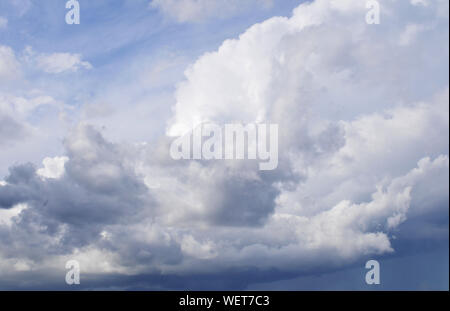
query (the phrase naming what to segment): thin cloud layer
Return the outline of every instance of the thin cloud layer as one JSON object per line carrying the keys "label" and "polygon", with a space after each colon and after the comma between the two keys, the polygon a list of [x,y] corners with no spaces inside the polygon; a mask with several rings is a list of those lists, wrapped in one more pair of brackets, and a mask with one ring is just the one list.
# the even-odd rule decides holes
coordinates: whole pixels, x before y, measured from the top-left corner
{"label": "thin cloud layer", "polygon": [[0,30],[1,30],[7,27],[8,21],[7,19],[1,16],[0,17]]}
{"label": "thin cloud layer", "polygon": [[229,1],[219,0],[212,1],[204,0],[152,0],[149,7],[158,9],[164,14],[172,18],[181,23],[188,22],[201,22],[209,19],[216,18],[222,19],[231,17],[240,13],[241,12],[256,8],[270,8],[273,4],[273,0],[251,0],[239,1],[233,0]]}
{"label": "thin cloud layer", "polygon": [[19,64],[16,58],[13,50],[9,47],[0,45],[0,81],[12,80],[18,76],[19,72]]}
{"label": "thin cloud layer", "polygon": [[60,53],[53,53],[49,54],[41,53],[36,53],[31,47],[27,47],[24,52],[24,57],[27,62],[30,63],[38,69],[51,74],[59,74],[67,72],[76,72],[82,69],[92,69],[92,65],[88,62],[82,60],[82,54]]}

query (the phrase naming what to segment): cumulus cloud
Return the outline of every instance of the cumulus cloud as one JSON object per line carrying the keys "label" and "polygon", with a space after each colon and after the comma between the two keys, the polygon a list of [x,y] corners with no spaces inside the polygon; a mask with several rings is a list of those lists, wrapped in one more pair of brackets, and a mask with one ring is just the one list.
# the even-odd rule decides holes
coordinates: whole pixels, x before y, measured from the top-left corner
{"label": "cumulus cloud", "polygon": [[[348,1],[331,1],[329,5],[319,1],[310,4],[302,4],[296,10],[292,19],[277,17],[253,26],[237,39],[225,41],[218,51],[204,55],[186,71],[186,80],[176,91],[175,117],[167,133],[177,136],[201,122],[227,122],[239,120],[245,122],[259,122],[263,120],[279,121],[291,130],[302,125],[297,116],[320,111],[322,119],[339,111],[341,117],[346,119],[350,116],[386,108],[396,102],[406,101],[412,102],[421,98],[415,88],[428,89],[426,82],[420,81],[419,77],[410,73],[420,67],[426,76],[431,76],[436,69],[428,63],[436,59],[443,59],[446,51],[435,46],[434,42],[446,42],[445,17],[432,22],[426,19],[416,23],[415,29],[420,29],[421,25],[435,24],[422,34],[433,36],[433,42],[426,39],[408,47],[419,49],[414,53],[398,46],[398,42],[410,43],[412,36],[410,22],[402,12],[410,9],[407,4],[396,4],[396,16],[406,21],[394,27],[391,22],[394,17],[386,16],[386,22],[393,26],[390,32],[362,22],[357,17],[365,13],[364,3]],[[442,91],[447,85],[446,80],[435,81]],[[433,6],[426,12],[435,17],[437,7]],[[305,122],[316,122],[314,113],[306,118]],[[390,79],[392,83],[378,83],[382,79]],[[354,16],[355,22],[348,21],[345,16]],[[416,62],[423,55],[428,62]],[[398,58],[404,59],[404,63],[396,64]],[[382,51],[392,51],[396,55],[389,54]],[[425,10],[420,7],[412,7],[417,10]],[[277,83],[277,81],[289,81],[289,83]],[[405,29],[409,34],[405,40]],[[343,34],[336,39],[336,33]],[[313,111],[311,107],[319,102]],[[309,89],[306,97],[304,89]],[[428,91],[428,97],[434,95]],[[355,88],[362,91],[355,92]]]}
{"label": "cumulus cloud", "polygon": [[[27,164],[12,166],[0,189],[0,264],[0,277],[26,270],[38,272],[64,270],[64,259],[78,259],[87,266],[87,279],[107,279],[108,275],[124,288],[132,281],[147,289],[161,274],[168,277],[158,285],[169,288],[188,286],[192,276],[209,276],[209,285],[216,277],[236,290],[235,277],[245,286],[244,277],[272,279],[342,267],[365,258],[395,253],[394,236],[409,239],[448,240],[448,209],[449,149],[448,86],[448,51],[448,18],[439,13],[443,1],[426,1],[427,5],[418,5],[418,1],[389,1],[382,3],[386,13],[380,26],[365,24],[365,3],[356,0],[340,1],[318,0],[302,4],[294,10],[292,17],[276,17],[251,27],[237,39],[225,41],[217,51],[206,53],[186,70],[186,80],[176,87],[173,115],[167,125],[167,136],[181,135],[199,123],[266,122],[280,124],[279,167],[271,172],[260,171],[255,161],[174,161],[169,156],[170,137],[163,137],[156,144],[138,144],[111,142],[91,126],[82,123],[67,136],[63,157],[45,159],[42,168]],[[408,223],[427,230],[412,230]]]}
{"label": "cumulus cloud", "polygon": [[43,163],[44,167],[37,170],[37,174],[45,178],[52,178],[57,179],[61,177],[64,173],[65,171],[64,167],[66,162],[68,161],[68,157],[62,157],[48,158],[48,157],[43,160]]}
{"label": "cumulus cloud", "polygon": [[169,0],[151,0],[150,7],[158,9],[164,14],[174,19],[179,22],[197,22],[206,20],[212,18],[225,18],[237,14],[242,11],[256,8],[268,8],[272,6],[274,0],[247,0],[243,1],[231,0]]}
{"label": "cumulus cloud", "polygon": [[[23,210],[27,208],[27,205],[23,204],[19,204],[14,207],[15,208],[7,209],[0,209],[0,224],[6,226],[11,226],[13,222],[13,218],[18,216]],[[0,185],[3,186],[2,184],[0,181]]]}

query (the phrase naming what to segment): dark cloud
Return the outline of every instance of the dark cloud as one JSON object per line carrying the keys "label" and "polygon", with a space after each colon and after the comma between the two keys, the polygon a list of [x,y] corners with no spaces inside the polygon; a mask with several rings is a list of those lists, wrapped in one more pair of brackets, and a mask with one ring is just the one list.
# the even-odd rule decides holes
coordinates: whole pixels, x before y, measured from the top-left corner
{"label": "dark cloud", "polygon": [[[408,2],[390,2],[392,29],[368,27],[361,18],[366,8],[358,1],[333,3],[317,0],[299,7],[290,18],[276,18],[254,26],[238,39],[226,41],[219,50],[202,56],[186,73],[186,80],[177,87],[173,119],[168,123],[168,132],[179,132],[199,119],[224,124],[231,122],[274,122],[280,125],[279,166],[275,171],[260,172],[256,161],[175,161],[170,158],[168,137],[153,145],[110,142],[92,126],[81,125],[68,135],[63,144],[67,159],[61,172],[52,177],[50,168],[39,169],[33,164],[14,165],[0,185],[0,287],[29,289],[61,288],[65,260],[78,259],[82,266],[82,289],[114,288],[121,289],[244,289],[250,284],[324,273],[360,264],[368,258],[448,248],[448,206],[448,77],[440,78],[448,58],[441,46],[448,38],[448,18],[438,13],[436,3],[420,8],[428,12],[418,22],[435,26],[419,28],[428,34],[415,33],[406,47],[399,44],[399,37],[412,36],[405,27],[411,20],[402,8],[414,6]],[[0,144],[12,142],[22,135],[20,124],[3,116],[0,125]],[[435,36],[433,42],[423,39]]]}
{"label": "dark cloud", "polygon": [[69,252],[75,248],[87,245],[97,240],[102,229],[106,224],[129,223],[137,221],[143,211],[151,213],[153,203],[147,192],[144,184],[132,171],[124,166],[120,153],[113,144],[107,143],[98,133],[89,127],[80,127],[74,133],[73,139],[68,139],[65,143],[70,159],[66,164],[66,173],[59,179],[42,178],[36,174],[36,168],[31,164],[20,165],[10,168],[10,174],[6,178],[7,185],[0,188],[0,208],[10,208],[19,203],[26,203],[29,207],[21,213],[15,221],[12,231],[27,231],[31,234],[29,238],[18,242],[28,244],[29,248],[37,251],[46,245],[33,246],[34,238],[44,235],[52,236],[59,235],[59,242],[52,246],[46,246],[55,248],[51,252]]}

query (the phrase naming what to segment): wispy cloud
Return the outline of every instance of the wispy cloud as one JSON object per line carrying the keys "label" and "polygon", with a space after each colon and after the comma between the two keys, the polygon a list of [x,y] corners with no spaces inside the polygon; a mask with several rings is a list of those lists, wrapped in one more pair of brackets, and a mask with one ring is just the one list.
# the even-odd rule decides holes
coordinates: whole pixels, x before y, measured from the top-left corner
{"label": "wispy cloud", "polygon": [[4,29],[6,28],[8,24],[8,20],[5,18],[1,16],[0,17],[0,30]]}
{"label": "wispy cloud", "polygon": [[92,65],[88,62],[82,60],[82,55],[78,54],[64,53],[50,53],[52,54],[38,53],[34,52],[31,47],[26,47],[25,54],[24,58],[38,69],[48,73],[54,74],[58,74],[68,72],[76,72],[82,69],[92,69]]}
{"label": "wispy cloud", "polygon": [[158,9],[164,14],[174,19],[179,22],[199,22],[214,18],[228,18],[251,9],[269,9],[273,4],[273,0],[249,0],[245,1],[231,0],[232,1],[218,0],[213,1],[207,0],[151,0],[150,7]]}

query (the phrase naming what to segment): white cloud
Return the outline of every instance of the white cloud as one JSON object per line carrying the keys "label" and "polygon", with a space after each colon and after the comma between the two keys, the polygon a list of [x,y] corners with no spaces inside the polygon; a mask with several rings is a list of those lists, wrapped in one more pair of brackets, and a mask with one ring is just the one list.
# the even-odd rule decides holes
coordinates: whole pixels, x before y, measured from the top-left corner
{"label": "white cloud", "polygon": [[1,16],[0,17],[0,30],[1,30],[7,27],[8,23],[8,20],[5,18]]}
{"label": "white cloud", "polygon": [[88,70],[92,68],[92,65],[88,62],[83,60],[81,54],[63,53],[52,53],[48,54],[44,53],[38,53],[33,50],[31,46],[27,46],[24,50],[23,55],[23,61],[30,64],[36,68],[50,74],[58,74],[68,72],[76,72],[82,69],[86,69]]}
{"label": "white cloud", "polygon": [[412,5],[416,5],[415,6],[419,5],[428,6],[429,4],[428,0],[410,0]]}
{"label": "white cloud", "polygon": [[92,65],[88,62],[82,60],[82,56],[80,54],[60,53],[54,53],[52,54],[43,54],[39,55],[36,59],[38,68],[48,73],[58,74],[65,72],[76,72],[81,69],[91,69]]}
{"label": "white cloud", "polygon": [[[427,238],[448,238],[448,224],[430,222],[426,215],[448,210],[448,76],[448,51],[441,47],[448,44],[448,20],[435,9],[441,2],[431,2],[426,6],[418,6],[406,1],[387,1],[382,6],[388,12],[382,21],[391,27],[367,25],[364,18],[366,10],[364,1],[354,0],[339,1],[318,0],[300,5],[290,18],[276,17],[251,27],[237,39],[225,41],[217,51],[205,54],[186,70],[186,80],[176,87],[174,114],[167,127],[167,134],[181,134],[198,122],[209,121],[221,124],[238,121],[246,123],[264,121],[278,123],[280,127],[280,166],[270,174],[262,174],[252,162],[173,162],[169,156],[169,139],[164,137],[159,144],[120,144],[109,142],[91,127],[80,125],[65,141],[67,158],[46,159],[38,174],[52,177],[61,176],[64,167],[64,178],[50,180],[35,178],[33,169],[26,166],[13,168],[5,186],[0,189],[0,203],[7,207],[24,200],[32,202],[15,229],[31,237],[13,244],[12,250],[0,243],[0,253],[8,251],[9,258],[24,260],[42,255],[42,248],[60,256],[81,253],[83,258],[107,258],[103,265],[95,266],[95,273],[114,271],[127,274],[146,273],[185,275],[197,272],[219,272],[252,268],[300,273],[345,266],[359,259],[393,252],[392,238],[412,219],[418,222],[418,227],[430,228]],[[182,21],[201,18],[196,10],[175,17]],[[418,33],[405,34],[408,25],[427,25]],[[416,15],[404,14],[409,10],[426,10]],[[145,187],[157,183],[159,187]]]}
{"label": "white cloud", "polygon": [[203,244],[194,239],[194,237],[190,235],[185,235],[180,242],[181,246],[181,250],[189,256],[200,259],[211,259],[217,256],[217,254],[214,250],[215,246],[213,242],[207,241]]}
{"label": "white cloud", "polygon": [[0,81],[10,81],[16,79],[20,74],[20,67],[19,63],[16,58],[14,51],[9,47],[0,45]]}
{"label": "white cloud", "polygon": [[[0,209],[0,225],[5,225],[9,227],[12,225],[14,218],[18,216],[21,212],[28,208],[29,207],[25,204],[19,204],[8,210]],[[5,185],[3,185],[0,181],[0,187]]]}
{"label": "white cloud", "polygon": [[408,24],[405,29],[403,33],[401,35],[399,42],[399,44],[405,46],[410,44],[416,37],[421,32],[425,30],[423,25],[412,24]]}
{"label": "white cloud", "polygon": [[29,11],[32,6],[33,5],[31,0],[11,0],[11,4],[14,6],[15,10],[19,16],[23,16],[24,15]]}
{"label": "white cloud", "polygon": [[50,96],[41,94],[33,94],[34,96],[27,97],[23,97],[0,93],[0,111],[13,115],[17,118],[22,120],[27,117],[38,107],[47,105],[50,106],[58,106],[59,104],[55,99]]}
{"label": "white cloud", "polygon": [[[282,182],[274,215],[268,219],[270,224],[275,219],[288,219],[307,231],[301,233],[305,240],[297,243],[298,248],[322,249],[333,248],[347,258],[364,254],[392,251],[388,232],[406,219],[411,203],[411,190],[417,195],[414,185],[373,192],[377,184],[388,185],[410,171],[419,163],[419,168],[430,155],[445,171],[448,149],[448,79],[435,79],[443,74],[439,62],[448,63],[446,51],[439,47],[449,41],[445,18],[438,14],[439,1],[411,8],[406,2],[385,2],[383,22],[390,24],[389,31],[368,25],[364,21],[366,9],[363,1],[317,1],[299,5],[291,18],[276,17],[252,27],[237,39],[225,41],[217,51],[205,54],[186,70],[186,80],[177,87],[173,119],[166,130],[169,135],[180,135],[200,122],[213,122],[221,124],[237,121],[248,123],[264,121],[279,123],[281,137],[280,162],[287,163],[304,179],[289,191],[290,181]],[[208,201],[196,189],[213,189],[215,184],[203,182],[202,171],[209,180],[218,178],[208,168],[196,167],[192,164],[189,168],[192,172],[181,175],[196,176],[181,185],[173,179],[169,184],[182,194],[184,202],[167,201],[167,205],[183,204],[183,212],[169,219],[186,219],[188,213],[208,213]],[[406,9],[427,10],[428,18],[413,22]],[[224,190],[218,187],[209,198],[218,198]],[[156,195],[164,200],[165,183]],[[444,200],[449,194],[443,190],[438,196]],[[369,228],[371,223],[382,226]],[[434,41],[428,41],[426,36],[432,36]],[[424,82],[423,76],[431,78]],[[374,200],[366,202],[371,195]]]}
{"label": "white cloud", "polygon": [[243,1],[239,0],[152,0],[150,4],[151,7],[159,9],[163,13],[180,22],[196,22],[205,20],[211,18],[226,18],[245,10],[252,9],[268,8],[272,6],[273,0],[247,0]]}
{"label": "white cloud", "polygon": [[[399,3],[391,9],[386,2],[386,10],[396,10],[395,17],[405,19],[404,23],[394,23],[394,15],[384,17],[391,26],[389,33],[364,23],[358,17],[365,14],[366,8],[361,1],[335,2],[316,1],[311,4],[301,4],[290,19],[277,17],[253,26],[237,39],[225,41],[218,51],[205,54],[186,71],[186,80],[177,89],[174,121],[169,125],[169,135],[180,134],[202,121],[224,122],[238,120],[245,122],[252,122],[270,119],[290,128],[291,134],[298,134],[291,129],[303,126],[298,117],[303,109],[313,109],[313,116],[321,114],[321,118],[330,117],[338,111],[346,118],[370,111],[376,111],[392,105],[392,101],[412,101],[421,99],[417,90],[422,82],[417,78],[424,75],[433,76],[435,69],[424,62],[417,63],[417,57],[426,57],[429,63],[442,58],[445,51],[433,44],[416,41],[410,47],[412,51],[397,47],[404,39],[405,24],[412,24],[402,12],[404,4]],[[423,30],[437,37],[432,42],[447,42],[446,30],[435,26]],[[423,8],[417,6],[416,10],[427,10],[435,19],[434,6]],[[440,91],[446,87],[445,81],[439,81],[440,85],[434,92]],[[412,44],[411,32],[406,42]],[[399,94],[399,88],[410,95]],[[352,21],[343,16],[352,16]],[[386,98],[391,98],[391,103],[386,102]],[[383,79],[390,83],[379,83]],[[397,57],[404,60],[400,64]],[[312,124],[318,120],[307,121]]]}
{"label": "white cloud", "polygon": [[47,178],[57,179],[61,177],[64,173],[65,171],[64,167],[65,163],[69,160],[67,157],[56,157],[52,158],[44,158],[43,163],[44,167],[37,170],[37,174],[42,177]]}

